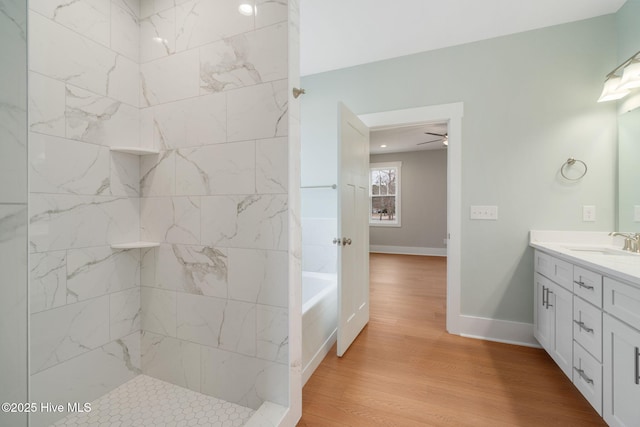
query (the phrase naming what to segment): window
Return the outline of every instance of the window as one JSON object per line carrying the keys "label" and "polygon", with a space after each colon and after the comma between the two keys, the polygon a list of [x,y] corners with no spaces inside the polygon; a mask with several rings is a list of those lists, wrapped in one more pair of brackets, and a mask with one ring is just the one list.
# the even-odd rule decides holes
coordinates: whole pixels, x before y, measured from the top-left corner
{"label": "window", "polygon": [[370,216],[369,221],[370,225],[379,226],[400,226],[400,186],[401,162],[392,162],[388,163],[378,163],[370,164]]}

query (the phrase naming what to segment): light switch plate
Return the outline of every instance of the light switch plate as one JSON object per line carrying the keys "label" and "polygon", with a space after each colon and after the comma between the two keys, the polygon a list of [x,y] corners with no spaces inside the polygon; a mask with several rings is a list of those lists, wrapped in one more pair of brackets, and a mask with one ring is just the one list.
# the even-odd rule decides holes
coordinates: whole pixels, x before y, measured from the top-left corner
{"label": "light switch plate", "polygon": [[634,217],[633,221],[636,222],[640,222],[640,206],[636,205],[634,207]]}
{"label": "light switch plate", "polygon": [[583,221],[586,222],[595,222],[596,220],[596,207],[593,205],[584,205],[583,208]]}
{"label": "light switch plate", "polygon": [[470,207],[470,219],[477,220],[498,220],[498,206],[479,206],[475,205]]}

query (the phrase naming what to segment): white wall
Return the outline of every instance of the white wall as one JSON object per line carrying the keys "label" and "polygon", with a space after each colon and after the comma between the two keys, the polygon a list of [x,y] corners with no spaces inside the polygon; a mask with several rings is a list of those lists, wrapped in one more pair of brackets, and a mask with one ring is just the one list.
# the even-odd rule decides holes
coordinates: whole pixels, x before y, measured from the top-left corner
{"label": "white wall", "polygon": [[[323,146],[320,159],[314,160],[308,160],[302,171],[301,203],[302,241],[302,271],[329,273],[337,273],[337,247],[331,242],[337,235],[337,190],[331,187],[337,183],[337,171],[335,167],[337,160],[337,152],[332,152],[330,148]],[[307,144],[300,155],[303,159],[309,155],[308,149],[311,144]],[[333,170],[334,175],[329,174],[326,170]],[[303,97],[301,106],[307,101]],[[306,167],[313,164],[313,167]]]}
{"label": "white wall", "polygon": [[[308,172],[331,183],[336,177],[336,121],[338,101],[342,101],[357,114],[460,102],[464,103],[462,138],[462,257],[461,312],[465,315],[532,323],[533,290],[531,279],[533,272],[532,251],[527,247],[529,229],[610,230],[615,224],[616,128],[615,106],[595,102],[601,90],[603,77],[616,63],[616,32],[614,15],[587,20],[305,77],[302,82],[307,92],[302,108],[303,183]],[[589,174],[580,182],[568,183],[559,177],[559,168],[568,157],[582,158],[589,166]],[[499,221],[469,221],[468,216],[469,205],[498,205]],[[597,222],[582,222],[581,205],[597,205]]]}

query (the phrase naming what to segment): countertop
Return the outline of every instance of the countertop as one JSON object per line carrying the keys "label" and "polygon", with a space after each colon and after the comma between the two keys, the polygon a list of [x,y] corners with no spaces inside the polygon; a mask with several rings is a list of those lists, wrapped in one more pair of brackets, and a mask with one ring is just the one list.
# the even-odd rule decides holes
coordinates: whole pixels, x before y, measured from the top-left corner
{"label": "countertop", "polygon": [[[605,232],[579,232],[543,231],[531,230],[530,235],[530,246],[537,249],[574,264],[578,264],[588,269],[625,282],[640,288],[640,254],[621,251],[625,240],[620,237],[611,237]],[[612,252],[606,254],[584,251],[579,251],[590,248],[603,248]]]}

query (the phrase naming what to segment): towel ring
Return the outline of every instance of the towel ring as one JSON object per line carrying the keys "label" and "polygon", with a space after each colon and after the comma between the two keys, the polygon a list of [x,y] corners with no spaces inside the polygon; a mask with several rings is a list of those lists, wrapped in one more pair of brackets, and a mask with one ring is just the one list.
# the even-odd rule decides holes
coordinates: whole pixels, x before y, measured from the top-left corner
{"label": "towel ring", "polygon": [[[566,179],[571,181],[575,181],[579,180],[585,176],[587,172],[587,166],[585,162],[584,161],[573,158],[568,158],[567,160],[562,166],[560,170],[561,175]],[[576,178],[570,178],[566,175],[565,174],[565,169],[567,166],[571,166],[575,164],[576,163],[580,163],[584,166],[584,170],[581,175]]]}

